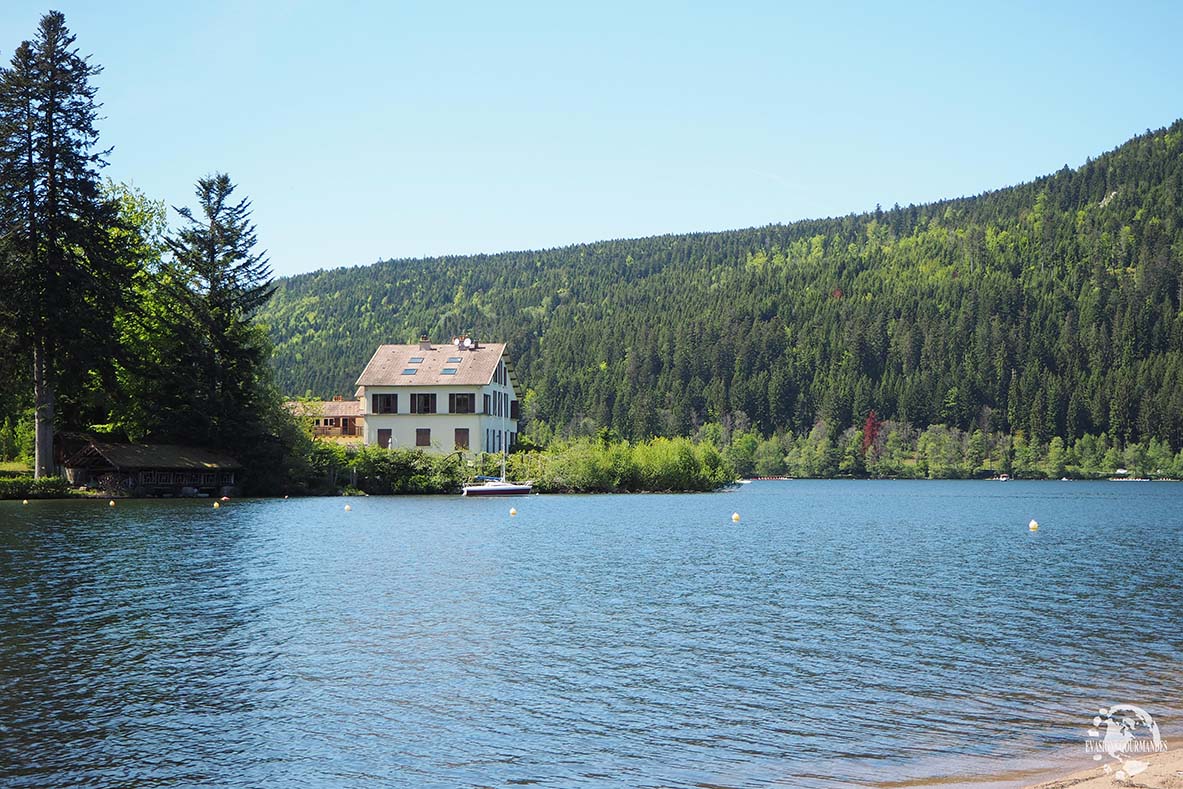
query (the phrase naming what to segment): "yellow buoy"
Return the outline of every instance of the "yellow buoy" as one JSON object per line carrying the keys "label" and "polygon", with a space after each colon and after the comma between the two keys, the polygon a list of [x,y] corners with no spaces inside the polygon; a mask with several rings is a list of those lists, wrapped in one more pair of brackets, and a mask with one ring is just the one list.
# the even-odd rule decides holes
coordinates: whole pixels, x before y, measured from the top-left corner
{"label": "yellow buoy", "polygon": [[517,512],[516,508],[511,508],[509,511],[510,516],[516,516]]}
{"label": "yellow buoy", "polygon": [[737,511],[732,513],[731,520],[734,522],[739,522],[740,520],[740,516]]}
{"label": "yellow buoy", "polygon": [[213,504],[213,508],[217,509],[221,506],[220,502],[216,501]]}
{"label": "yellow buoy", "polygon": [[110,500],[109,502],[109,506],[111,507],[115,507],[116,506],[116,502],[114,500]]}
{"label": "yellow buoy", "polygon": [[29,503],[30,502],[26,499],[25,498],[22,502],[23,505],[28,505]]}
{"label": "yellow buoy", "polygon": [[351,505],[347,504],[344,507],[344,511],[349,512],[352,510]]}
{"label": "yellow buoy", "polygon": [[1038,530],[1039,526],[1038,522],[1033,519],[1029,523],[1029,530],[1033,532]]}

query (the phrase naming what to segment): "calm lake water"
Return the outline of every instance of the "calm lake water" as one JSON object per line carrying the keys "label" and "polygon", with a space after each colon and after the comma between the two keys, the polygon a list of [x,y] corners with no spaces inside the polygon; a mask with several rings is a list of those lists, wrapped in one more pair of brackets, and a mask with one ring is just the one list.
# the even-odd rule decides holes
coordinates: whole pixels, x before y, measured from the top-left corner
{"label": "calm lake water", "polygon": [[1018,786],[1034,765],[1090,768],[1083,735],[1098,706],[1126,701],[1149,709],[1169,735],[1183,719],[1183,485],[1166,483],[812,482],[752,483],[738,492],[700,495],[547,496],[495,501],[442,497],[235,501],[215,511],[209,502],[0,503],[0,786],[534,786],[751,787],[952,782],[980,773],[999,773]]}

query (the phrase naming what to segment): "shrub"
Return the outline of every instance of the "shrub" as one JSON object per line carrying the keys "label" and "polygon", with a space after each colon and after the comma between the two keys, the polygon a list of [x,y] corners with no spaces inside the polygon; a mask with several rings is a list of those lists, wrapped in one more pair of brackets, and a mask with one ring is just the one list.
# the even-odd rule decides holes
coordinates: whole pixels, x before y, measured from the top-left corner
{"label": "shrub", "polygon": [[31,476],[19,476],[21,477],[0,478],[0,499],[55,498],[63,498],[69,496],[69,483],[62,477],[51,477],[35,478]]}

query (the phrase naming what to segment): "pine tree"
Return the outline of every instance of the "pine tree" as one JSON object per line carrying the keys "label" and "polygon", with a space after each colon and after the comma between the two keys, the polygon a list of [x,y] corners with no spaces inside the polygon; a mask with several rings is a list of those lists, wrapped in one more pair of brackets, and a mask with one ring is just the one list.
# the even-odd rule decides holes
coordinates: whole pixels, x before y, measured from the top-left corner
{"label": "pine tree", "polygon": [[173,257],[166,271],[175,307],[172,332],[174,368],[164,387],[173,399],[187,399],[186,407],[174,410],[178,418],[169,428],[178,438],[210,446],[235,450],[263,434],[262,417],[273,405],[267,376],[270,345],[265,332],[253,323],[254,314],[272,296],[271,272],[264,253],[255,253],[256,236],[248,200],[232,201],[234,186],[226,174],[214,174],[196,182],[200,216],[185,208],[177,208],[186,225],[165,241]]}
{"label": "pine tree", "polygon": [[4,311],[24,363],[31,362],[36,424],[35,475],[52,474],[56,394],[60,388],[77,381],[109,355],[114,315],[126,297],[132,271],[117,253],[110,230],[115,222],[115,207],[102,196],[97,172],[104,164],[105,151],[97,151],[98,134],[94,124],[99,106],[90,79],[101,71],[73,48],[74,40],[60,11],[43,15],[36,37],[19,45],[9,67],[0,72],[0,291],[5,297]]}

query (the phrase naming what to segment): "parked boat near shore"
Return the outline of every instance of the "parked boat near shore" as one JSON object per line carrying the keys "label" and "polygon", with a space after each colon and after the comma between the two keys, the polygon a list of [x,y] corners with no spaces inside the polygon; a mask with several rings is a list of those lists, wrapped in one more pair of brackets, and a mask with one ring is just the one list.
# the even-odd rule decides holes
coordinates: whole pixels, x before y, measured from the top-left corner
{"label": "parked boat near shore", "polygon": [[502,457],[501,477],[477,477],[474,483],[463,485],[462,496],[491,496],[528,495],[532,490],[532,481],[522,482],[511,482],[506,480],[506,456],[503,452]]}

